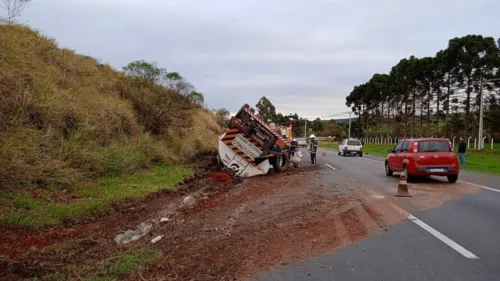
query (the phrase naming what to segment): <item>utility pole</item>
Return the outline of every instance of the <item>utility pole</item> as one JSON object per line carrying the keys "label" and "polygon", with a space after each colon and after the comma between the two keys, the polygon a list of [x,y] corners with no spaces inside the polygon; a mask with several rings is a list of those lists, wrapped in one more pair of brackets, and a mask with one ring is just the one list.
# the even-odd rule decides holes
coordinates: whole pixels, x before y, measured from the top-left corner
{"label": "utility pole", "polygon": [[351,116],[352,112],[349,112],[349,120],[348,135],[348,139],[350,139],[351,135]]}
{"label": "utility pole", "polygon": [[[483,94],[482,87],[483,83],[482,74],[479,81],[480,106],[479,126],[478,135],[478,143],[477,150],[481,151],[482,150],[484,149],[483,136],[483,123],[484,107]],[[497,78],[493,79],[486,80],[483,82],[489,82],[496,81],[500,80],[500,78]]]}
{"label": "utility pole", "polygon": [[305,122],[304,137],[307,142],[307,119],[304,120]]}
{"label": "utility pole", "polygon": [[483,140],[482,142],[483,136],[483,116],[484,108],[483,110],[484,104],[483,100],[482,81],[482,75],[481,75],[479,83],[480,104],[479,124],[478,141],[478,149],[479,151],[483,150]]}

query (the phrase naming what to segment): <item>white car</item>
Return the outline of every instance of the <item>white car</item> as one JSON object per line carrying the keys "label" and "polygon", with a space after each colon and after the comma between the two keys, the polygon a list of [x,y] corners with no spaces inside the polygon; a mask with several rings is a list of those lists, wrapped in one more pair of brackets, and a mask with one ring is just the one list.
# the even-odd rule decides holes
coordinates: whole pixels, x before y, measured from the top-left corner
{"label": "white car", "polygon": [[363,146],[360,140],[350,139],[344,139],[342,143],[340,145],[339,143],[338,151],[338,155],[340,155],[344,156],[349,154],[353,154],[358,155],[361,157],[363,156]]}
{"label": "white car", "polygon": [[307,142],[305,138],[297,138],[297,140],[299,147],[307,147]]}

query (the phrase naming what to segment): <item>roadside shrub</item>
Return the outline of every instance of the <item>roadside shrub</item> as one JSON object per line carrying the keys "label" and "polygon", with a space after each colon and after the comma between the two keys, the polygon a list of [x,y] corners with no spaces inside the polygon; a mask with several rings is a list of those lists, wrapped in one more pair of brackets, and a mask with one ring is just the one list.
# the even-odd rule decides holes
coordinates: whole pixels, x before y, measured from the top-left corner
{"label": "roadside shrub", "polygon": [[[187,98],[170,92],[164,87],[153,84],[141,84],[90,57],[76,54],[71,50],[58,48],[56,42],[25,26],[5,24],[0,27],[0,189],[28,186],[72,186],[88,179],[104,176],[127,174],[147,167],[152,163],[175,163],[200,150],[213,149],[217,140],[212,116],[203,108],[190,102]],[[160,99],[168,99],[168,108],[161,107]]]}

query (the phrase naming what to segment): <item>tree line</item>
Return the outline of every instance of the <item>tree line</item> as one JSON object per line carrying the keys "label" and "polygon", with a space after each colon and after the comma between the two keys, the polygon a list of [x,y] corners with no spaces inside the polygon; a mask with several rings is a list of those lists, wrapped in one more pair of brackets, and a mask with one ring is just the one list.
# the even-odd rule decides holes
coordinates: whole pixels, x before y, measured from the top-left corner
{"label": "tree line", "polygon": [[484,110],[484,132],[487,137],[500,137],[500,39],[496,41],[493,37],[485,37],[481,35],[468,35],[463,37],[450,39],[446,49],[438,51],[435,56],[419,58],[412,56],[400,60],[388,74],[375,73],[366,83],[354,87],[346,99],[346,104],[358,117],[353,125],[353,134],[359,137],[370,136],[381,136],[390,137],[398,136],[409,137],[413,136],[432,137],[474,136],[478,133],[479,109],[482,91]]}
{"label": "tree line", "polygon": [[[255,106],[258,115],[265,121],[269,123],[282,124],[292,124],[292,133],[295,138],[299,138],[313,134],[320,136],[340,136],[346,133],[346,128],[337,124],[335,120],[324,121],[319,118],[311,121],[301,117],[296,113],[290,114],[283,114],[276,111],[276,108],[270,100],[264,95]],[[226,127],[230,119],[230,114],[228,110],[224,108],[215,110],[218,123],[224,127]]]}

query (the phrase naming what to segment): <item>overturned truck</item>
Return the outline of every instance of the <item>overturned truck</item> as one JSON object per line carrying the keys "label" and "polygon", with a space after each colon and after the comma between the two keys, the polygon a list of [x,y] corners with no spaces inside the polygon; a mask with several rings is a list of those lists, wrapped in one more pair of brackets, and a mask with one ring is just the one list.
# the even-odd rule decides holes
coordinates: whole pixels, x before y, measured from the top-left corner
{"label": "overturned truck", "polygon": [[246,103],[230,121],[228,128],[225,133],[219,136],[219,160],[225,169],[236,177],[249,177],[266,174],[271,167],[277,172],[283,172],[288,168],[289,164],[287,149],[290,144],[274,129],[261,119],[249,105]]}

